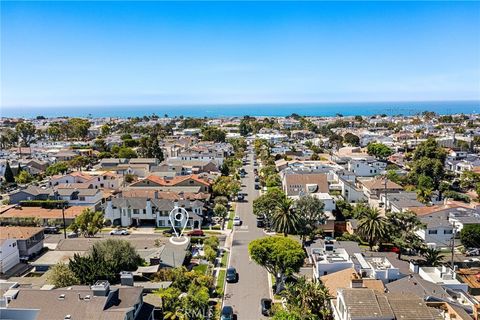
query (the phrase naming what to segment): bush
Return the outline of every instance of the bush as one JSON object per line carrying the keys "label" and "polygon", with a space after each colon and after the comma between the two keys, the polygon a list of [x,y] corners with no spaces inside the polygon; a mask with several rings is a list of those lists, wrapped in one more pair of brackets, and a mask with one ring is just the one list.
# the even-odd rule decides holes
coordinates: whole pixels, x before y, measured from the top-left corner
{"label": "bush", "polygon": [[217,237],[213,236],[212,236],[205,239],[204,238],[203,244],[206,246],[210,246],[212,249],[217,250],[219,245],[219,239]]}
{"label": "bush", "polygon": [[465,248],[479,248],[480,246],[480,225],[474,224],[476,225],[465,225],[462,229],[460,233],[460,238],[462,243]]}
{"label": "bush", "polygon": [[450,191],[445,191],[443,195],[445,199],[446,198],[450,198],[454,200],[455,201],[462,201],[468,203],[470,203],[470,199],[467,195],[457,192],[449,190]]}
{"label": "bush", "polygon": [[204,248],[204,253],[205,257],[210,263],[214,264],[217,255],[217,251],[212,248],[211,246],[207,245],[205,245]]}

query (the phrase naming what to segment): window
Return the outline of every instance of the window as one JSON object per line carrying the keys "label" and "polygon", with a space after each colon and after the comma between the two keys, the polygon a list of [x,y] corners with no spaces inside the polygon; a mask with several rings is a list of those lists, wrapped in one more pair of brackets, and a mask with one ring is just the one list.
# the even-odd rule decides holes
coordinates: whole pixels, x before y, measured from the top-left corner
{"label": "window", "polygon": [[453,234],[453,230],[449,229],[451,230],[444,230],[444,234]]}
{"label": "window", "polygon": [[437,230],[428,230],[428,234],[437,234]]}
{"label": "window", "polygon": [[143,214],[146,214],[147,213],[146,209],[143,209]]}
{"label": "window", "polygon": [[84,196],[80,196],[79,199],[81,201],[85,201],[85,197]]}
{"label": "window", "polygon": [[133,209],[133,214],[139,214],[139,209]]}

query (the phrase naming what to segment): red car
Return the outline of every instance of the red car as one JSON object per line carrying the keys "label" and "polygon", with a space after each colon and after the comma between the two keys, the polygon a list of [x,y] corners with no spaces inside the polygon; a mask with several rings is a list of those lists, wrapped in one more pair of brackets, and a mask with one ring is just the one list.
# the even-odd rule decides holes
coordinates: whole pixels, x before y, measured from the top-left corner
{"label": "red car", "polygon": [[187,233],[188,236],[203,236],[205,235],[203,231],[204,230],[197,229],[199,230],[193,230]]}

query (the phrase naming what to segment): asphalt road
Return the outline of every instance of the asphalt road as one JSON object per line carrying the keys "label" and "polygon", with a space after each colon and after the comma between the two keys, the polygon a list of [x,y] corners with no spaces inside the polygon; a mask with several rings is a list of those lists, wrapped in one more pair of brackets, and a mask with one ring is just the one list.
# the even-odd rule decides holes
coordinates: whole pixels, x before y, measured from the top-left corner
{"label": "asphalt road", "polygon": [[251,260],[248,253],[248,244],[253,240],[265,236],[263,230],[256,227],[256,219],[253,213],[253,209],[252,204],[254,199],[258,197],[258,190],[254,190],[253,155],[249,153],[249,161],[245,168],[248,174],[242,180],[243,185],[242,192],[247,193],[246,201],[237,203],[236,212],[243,222],[242,226],[235,227],[230,258],[230,265],[236,268],[239,275],[239,281],[236,283],[227,283],[225,291],[225,296],[224,305],[231,305],[236,313],[238,320],[256,320],[266,318],[261,315],[260,306],[260,302],[261,298],[269,298],[269,289],[267,273],[264,269]]}

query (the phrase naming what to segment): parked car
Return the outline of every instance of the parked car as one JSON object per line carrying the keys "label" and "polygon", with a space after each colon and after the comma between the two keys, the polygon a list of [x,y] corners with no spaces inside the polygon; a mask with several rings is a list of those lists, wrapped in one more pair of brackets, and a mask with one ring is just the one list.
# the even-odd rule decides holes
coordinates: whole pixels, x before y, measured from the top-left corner
{"label": "parked car", "polygon": [[244,201],[245,197],[245,194],[241,193],[238,193],[237,196],[237,201],[239,202]]}
{"label": "parked car", "polygon": [[73,231],[68,233],[67,234],[67,238],[74,238],[78,237],[78,233],[77,233]]}
{"label": "parked car", "polygon": [[48,226],[44,228],[44,233],[47,234],[55,234],[59,233],[59,228],[54,226]]}
{"label": "parked car", "polygon": [[255,188],[256,190],[260,190],[260,186],[259,182],[255,182]]}
{"label": "parked car", "polygon": [[237,282],[238,278],[238,275],[236,269],[233,267],[228,267],[226,271],[226,281],[229,283]]}
{"label": "parked car", "polygon": [[480,248],[469,248],[465,253],[466,256],[476,256],[480,255]]}
{"label": "parked car", "polygon": [[272,304],[272,300],[267,298],[262,298],[260,303],[261,305],[261,311],[262,315],[266,316],[270,316],[271,314]]}
{"label": "parked car", "polygon": [[233,307],[227,305],[223,307],[221,312],[221,316],[220,320],[233,320],[234,318]]}
{"label": "parked car", "polygon": [[199,230],[193,230],[187,233],[188,236],[204,236],[205,234],[203,230],[197,229]]}
{"label": "parked car", "polygon": [[233,221],[234,226],[238,226],[242,225],[242,221],[241,221],[240,217],[236,216]]}
{"label": "parked car", "polygon": [[129,232],[127,230],[123,229],[118,229],[110,231],[110,235],[129,235]]}
{"label": "parked car", "polygon": [[255,176],[255,182],[259,182],[259,177],[257,176]]}

